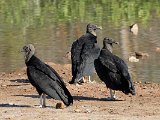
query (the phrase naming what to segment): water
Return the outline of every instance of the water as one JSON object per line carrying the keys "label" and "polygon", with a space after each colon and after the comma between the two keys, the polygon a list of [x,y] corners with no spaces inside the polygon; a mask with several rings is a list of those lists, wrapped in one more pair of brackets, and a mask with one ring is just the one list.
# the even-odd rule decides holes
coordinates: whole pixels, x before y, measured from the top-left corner
{"label": "water", "polygon": [[[24,61],[23,55],[19,52],[22,47],[26,44],[31,43],[35,45],[36,49],[36,55],[44,61],[49,61],[62,64],[71,62],[64,57],[67,51],[69,51],[72,43],[75,40],[85,33],[86,25],[89,23],[94,23],[103,27],[103,30],[97,33],[99,45],[102,47],[102,42],[103,38],[107,36],[112,38],[120,42],[120,46],[114,46],[114,53],[122,58],[126,61],[128,65],[134,81],[147,81],[160,82],[160,53],[155,52],[156,47],[160,47],[160,4],[159,0],[155,0],[150,2],[146,0],[137,1],[137,0],[118,2],[117,1],[103,0],[94,1],[94,0],[83,1],[63,0],[60,1],[56,0],[1,0],[0,3],[0,72],[11,72],[17,69],[19,69],[25,66]],[[145,59],[141,59],[139,63],[132,63],[128,61],[129,56],[132,55],[136,51],[140,51],[148,53],[149,57]],[[139,27],[138,35],[132,35],[128,30],[128,26],[134,23],[137,23]]]}

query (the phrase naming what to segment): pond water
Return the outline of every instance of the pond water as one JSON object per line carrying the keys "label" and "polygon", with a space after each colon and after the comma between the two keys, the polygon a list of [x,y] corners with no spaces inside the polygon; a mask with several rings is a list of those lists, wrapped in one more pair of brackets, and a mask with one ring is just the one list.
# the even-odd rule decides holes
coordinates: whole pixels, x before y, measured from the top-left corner
{"label": "pond water", "polygon": [[[22,47],[26,44],[31,43],[35,45],[36,49],[36,55],[44,61],[48,61],[63,64],[71,62],[68,59],[64,57],[65,55],[70,49],[72,42],[78,38],[83,34],[85,34],[86,26],[89,23],[94,23],[98,25],[103,27],[103,31],[98,31],[97,35],[98,37],[98,43],[102,48],[102,42],[103,38],[107,36],[112,38],[120,42],[120,46],[114,46],[114,54],[115,54],[123,58],[127,63],[133,79],[134,81],[151,82],[160,82],[160,53],[155,51],[157,47],[160,47],[160,4],[159,0],[155,0],[150,2],[147,0],[143,0],[139,1],[135,0],[129,1],[125,0],[121,1],[99,0],[87,0],[89,1],[77,0],[73,1],[73,0],[27,0],[1,0],[0,3],[0,72],[11,72],[17,69],[19,69],[25,66],[24,61],[23,55],[19,52]],[[144,52],[149,54],[149,57],[142,59],[136,63],[132,63],[128,61],[129,57],[134,54],[135,51],[139,51]],[[133,34],[128,31],[129,27],[132,23],[138,23],[139,29],[137,36]]]}

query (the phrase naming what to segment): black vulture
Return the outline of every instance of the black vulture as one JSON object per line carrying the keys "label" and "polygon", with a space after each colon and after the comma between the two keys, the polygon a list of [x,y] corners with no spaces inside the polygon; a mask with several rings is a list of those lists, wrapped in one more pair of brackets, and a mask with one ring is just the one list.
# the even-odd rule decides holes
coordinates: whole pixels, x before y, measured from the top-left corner
{"label": "black vulture", "polygon": [[[128,71],[128,67],[126,63],[120,58],[117,56],[112,54],[112,46],[114,42],[115,44],[119,43],[111,39],[106,37],[103,41],[103,47],[98,58],[99,59],[96,59],[94,63],[95,65],[95,69],[100,79],[106,84],[107,88],[111,89],[110,90],[110,95],[112,96],[108,98],[111,100],[115,100],[115,90],[119,90],[128,95],[130,92],[133,95],[135,95],[135,89],[132,80]],[[111,90],[114,90],[114,94],[112,93],[113,91]]]}
{"label": "black vulture", "polygon": [[51,67],[43,62],[38,58],[34,55],[35,51],[35,49],[33,45],[31,44],[27,44],[29,45],[24,46],[22,50],[23,53],[24,51],[25,57],[25,61],[27,68],[27,75],[30,82],[36,89],[40,96],[40,107],[45,107],[45,94],[51,97],[52,98],[59,99],[57,100],[62,100],[65,105],[68,106],[71,104],[73,104],[73,99],[70,93],[66,87],[63,81],[56,71]]}
{"label": "black vulture", "polygon": [[89,76],[89,82],[90,80],[90,75],[93,73],[94,69],[94,60],[97,59],[100,52],[100,48],[98,47],[97,42],[96,30],[98,29],[102,29],[102,28],[97,26],[97,25],[92,24],[88,24],[86,30],[86,34],[81,36],[80,38],[73,42],[71,49],[71,53],[72,69],[72,80],[68,83],[73,84],[78,83],[80,84],[84,82],[83,79],[84,76]]}

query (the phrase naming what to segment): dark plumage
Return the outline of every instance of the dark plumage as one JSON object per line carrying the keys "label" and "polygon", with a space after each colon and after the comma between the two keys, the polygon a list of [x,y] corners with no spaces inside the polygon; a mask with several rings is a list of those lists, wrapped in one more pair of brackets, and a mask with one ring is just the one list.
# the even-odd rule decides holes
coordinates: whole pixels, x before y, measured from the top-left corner
{"label": "dark plumage", "polygon": [[100,51],[100,49],[97,44],[97,40],[96,31],[97,29],[101,29],[102,28],[95,26],[97,25],[89,24],[87,26],[86,34],[81,36],[81,37],[74,42],[73,43],[71,48],[71,52],[72,70],[72,81],[71,79],[70,84],[77,83],[81,83],[83,82],[82,78],[85,76],[89,76],[93,73],[94,67],[94,60],[99,57],[98,56]]}
{"label": "dark plumage", "polygon": [[108,88],[113,89],[110,91],[111,97],[111,99],[115,99],[115,96],[112,95],[112,90],[117,90],[121,91],[126,94],[132,93],[130,94],[135,95],[135,89],[129,73],[128,70],[128,68],[126,64],[122,59],[117,56],[112,54],[112,44],[114,43],[118,43],[113,40],[108,38],[104,38],[103,45],[103,47],[98,58],[98,59],[95,60],[95,68],[98,75],[101,80],[105,83]]}
{"label": "dark plumage", "polygon": [[[62,100],[65,105],[68,106],[73,103],[73,99],[70,93],[66,87],[63,81],[55,70],[51,67],[43,62],[34,55],[35,51],[35,49],[33,45],[29,44],[29,45],[24,46],[22,50],[25,54],[25,61],[27,68],[27,75],[30,82],[36,89],[39,94],[41,99],[40,98],[40,103],[41,107],[45,107],[45,94],[53,98],[60,100]],[[43,101],[42,103],[42,99],[43,97]]]}

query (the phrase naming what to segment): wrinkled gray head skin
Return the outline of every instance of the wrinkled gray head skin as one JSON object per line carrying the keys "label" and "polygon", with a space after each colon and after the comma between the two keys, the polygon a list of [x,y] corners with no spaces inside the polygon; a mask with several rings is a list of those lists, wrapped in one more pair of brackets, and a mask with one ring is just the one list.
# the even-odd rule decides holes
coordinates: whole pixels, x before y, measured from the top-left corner
{"label": "wrinkled gray head skin", "polygon": [[119,44],[119,43],[112,39],[107,37],[105,37],[103,41],[103,48],[107,48],[110,52],[112,52],[112,48],[113,42],[115,44]]}
{"label": "wrinkled gray head skin", "polygon": [[109,44],[112,45],[113,43],[118,44],[120,44],[111,38],[105,37],[103,41],[103,45]]}
{"label": "wrinkled gray head skin", "polygon": [[31,44],[27,44],[29,45],[25,45],[22,49],[21,52],[24,52],[25,62],[27,63],[34,54],[35,53],[35,49],[33,45]]}
{"label": "wrinkled gray head skin", "polygon": [[99,28],[97,25],[92,24],[88,24],[86,30],[87,33],[90,33],[94,35],[95,37],[96,35],[96,30],[98,29],[102,29],[101,25]]}

